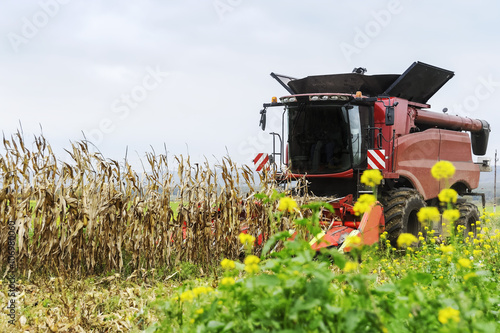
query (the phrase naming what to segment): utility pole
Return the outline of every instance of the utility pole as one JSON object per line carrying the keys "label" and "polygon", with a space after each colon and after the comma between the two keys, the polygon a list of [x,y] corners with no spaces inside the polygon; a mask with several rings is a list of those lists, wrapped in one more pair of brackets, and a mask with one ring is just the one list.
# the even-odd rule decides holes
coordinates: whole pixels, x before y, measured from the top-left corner
{"label": "utility pole", "polygon": [[496,213],[496,186],[497,180],[496,182],[497,168],[497,160],[498,162],[497,155],[497,150],[495,150],[495,158],[494,175],[494,191],[493,212]]}

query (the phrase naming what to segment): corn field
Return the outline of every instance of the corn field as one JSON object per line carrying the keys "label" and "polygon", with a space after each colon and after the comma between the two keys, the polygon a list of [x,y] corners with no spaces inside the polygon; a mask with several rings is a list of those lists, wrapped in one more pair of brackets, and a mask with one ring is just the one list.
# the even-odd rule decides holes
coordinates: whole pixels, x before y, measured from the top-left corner
{"label": "corn field", "polygon": [[[20,132],[3,141],[5,154],[0,156],[1,179],[0,204],[0,263],[7,263],[8,221],[15,221],[18,272],[25,274],[32,271],[81,276],[111,272],[130,273],[138,269],[169,269],[182,262],[190,262],[204,268],[216,264],[222,257],[235,258],[241,253],[238,238],[242,225],[247,226],[250,234],[270,234],[269,214],[273,211],[252,196],[257,192],[271,193],[274,187],[268,174],[261,175],[260,183],[256,186],[252,170],[247,166],[239,167],[226,157],[216,167],[210,167],[209,163],[191,165],[189,158],[174,157],[178,181],[174,180],[166,155],[146,154],[144,171],[139,176],[125,160],[123,164],[105,158],[99,153],[92,152],[87,141],[73,143],[67,152],[71,157],[72,163],[62,162],[56,158],[49,144],[43,136],[35,137],[32,148],[28,149]],[[171,209],[171,200],[178,202],[178,211]],[[242,191],[243,184],[250,191]],[[280,230],[288,227],[282,224]],[[1,269],[8,270],[8,265]]]}

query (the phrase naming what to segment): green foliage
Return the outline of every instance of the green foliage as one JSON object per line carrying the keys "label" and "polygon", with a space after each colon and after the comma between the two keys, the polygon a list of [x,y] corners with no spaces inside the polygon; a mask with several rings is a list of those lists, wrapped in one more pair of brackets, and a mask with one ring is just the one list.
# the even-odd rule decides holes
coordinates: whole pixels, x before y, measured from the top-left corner
{"label": "green foliage", "polygon": [[[500,293],[498,289],[499,249],[500,231],[482,227],[483,233],[476,239],[461,235],[452,236],[447,243],[438,245],[432,233],[420,238],[420,246],[402,251],[387,250],[377,245],[359,249],[356,258],[362,258],[361,264],[352,260],[352,256],[341,254],[335,249],[329,249],[316,253],[305,240],[286,241],[291,235],[287,232],[276,233],[264,246],[258,272],[246,270],[249,261],[232,265],[229,260],[223,265],[224,273],[216,290],[209,289],[200,291],[200,287],[190,288],[185,285],[178,291],[177,296],[160,303],[164,320],[147,331],[154,332],[334,332],[497,332],[500,320]],[[311,217],[299,220],[310,233],[315,228],[315,215],[323,205],[310,205]],[[269,253],[275,244],[284,240],[283,251]],[[497,218],[489,215],[482,217],[483,221]]]}
{"label": "green foliage", "polygon": [[199,267],[196,265],[189,262],[181,262],[176,269],[178,273],[176,277],[179,281],[183,281],[196,278],[199,274]]}

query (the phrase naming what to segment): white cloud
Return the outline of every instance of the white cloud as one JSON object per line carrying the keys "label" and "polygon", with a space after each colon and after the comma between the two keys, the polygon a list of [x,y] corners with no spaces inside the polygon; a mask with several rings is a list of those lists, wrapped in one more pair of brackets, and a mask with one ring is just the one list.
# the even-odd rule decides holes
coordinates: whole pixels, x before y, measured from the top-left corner
{"label": "white cloud", "polygon": [[[186,154],[186,143],[192,156],[222,156],[228,150],[238,162],[246,162],[247,156],[241,153],[241,146],[260,135],[258,124],[260,107],[272,96],[287,94],[268,74],[272,71],[299,77],[318,74],[349,72],[356,66],[368,67],[368,74],[401,73],[414,61],[419,60],[455,71],[456,75],[430,102],[439,110],[461,101],[473,91],[479,77],[493,76],[500,81],[500,73],[495,67],[500,52],[496,24],[500,10],[496,1],[484,1],[473,3],[444,1],[438,6],[429,1],[400,1],[402,10],[348,62],[338,45],[343,42],[352,43],[357,28],[363,29],[375,18],[374,14],[386,9],[392,1],[374,1],[369,4],[349,3],[282,1],[221,1],[233,4],[222,20],[211,2],[182,1],[124,1],[88,2],[73,0],[61,6],[57,14],[36,35],[14,52],[7,37],[9,33],[21,33],[24,17],[30,18],[41,9],[37,3],[28,4],[12,1],[0,3],[0,33],[5,51],[0,54],[0,98],[3,111],[2,129],[6,134],[15,132],[21,120],[25,133],[39,133],[39,123],[54,145],[68,147],[68,141],[82,139],[81,131],[93,130],[104,119],[113,120],[114,130],[106,135],[100,147],[106,157],[122,159],[126,146],[142,155],[152,146],[158,149],[166,143],[171,154]],[[120,119],[112,109],[113,102],[129,92],[143,80],[148,67],[157,67],[171,74],[160,86],[148,93],[148,97],[132,110],[126,119]],[[474,114],[490,121],[494,130],[500,126],[493,113],[500,89],[492,94],[492,98],[484,101]],[[500,144],[492,132],[491,148]],[[270,135],[267,142],[271,151]]]}

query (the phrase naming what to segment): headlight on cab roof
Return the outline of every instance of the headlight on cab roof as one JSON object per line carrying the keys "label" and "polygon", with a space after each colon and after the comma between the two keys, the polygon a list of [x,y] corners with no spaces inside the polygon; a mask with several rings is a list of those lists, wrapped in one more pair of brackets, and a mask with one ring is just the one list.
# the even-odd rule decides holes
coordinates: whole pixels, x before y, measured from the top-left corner
{"label": "headlight on cab roof", "polygon": [[349,96],[339,95],[312,95],[314,96],[309,96],[309,100],[312,101],[325,101],[329,100],[340,101],[347,101],[349,100]]}
{"label": "headlight on cab roof", "polygon": [[297,102],[295,101],[297,101],[296,97],[283,97],[285,98],[280,98],[283,103]]}

